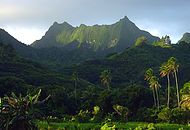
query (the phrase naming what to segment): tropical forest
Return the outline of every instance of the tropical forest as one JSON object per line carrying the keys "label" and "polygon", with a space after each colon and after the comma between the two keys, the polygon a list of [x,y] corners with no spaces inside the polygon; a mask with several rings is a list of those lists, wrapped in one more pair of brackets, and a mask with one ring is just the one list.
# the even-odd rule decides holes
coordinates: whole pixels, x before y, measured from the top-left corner
{"label": "tropical forest", "polygon": [[18,40],[5,29],[0,28],[0,130],[190,130],[190,33],[184,33],[178,41],[173,43],[169,34],[164,35],[161,37],[155,36],[147,31],[142,30],[126,16],[111,24],[95,24],[91,25],[81,24],[75,27],[67,22],[54,22],[40,39],[35,41],[29,45]]}

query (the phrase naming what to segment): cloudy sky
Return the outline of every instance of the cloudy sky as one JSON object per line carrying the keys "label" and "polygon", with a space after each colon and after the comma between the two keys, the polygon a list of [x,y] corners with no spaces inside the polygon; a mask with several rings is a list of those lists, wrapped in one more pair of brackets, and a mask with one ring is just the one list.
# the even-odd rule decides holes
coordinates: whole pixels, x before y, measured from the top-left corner
{"label": "cloudy sky", "polygon": [[74,26],[80,25],[81,23],[89,25],[98,24],[111,24],[126,16],[132,21],[141,29],[148,31],[152,34],[160,37],[165,35],[169,35],[174,43],[175,42],[182,37],[183,33],[190,32],[190,7],[189,9],[190,1],[188,0],[0,0],[0,28],[3,28],[20,41],[29,44],[35,40],[39,39],[44,35],[48,28],[52,25],[54,21],[61,23],[66,21]]}

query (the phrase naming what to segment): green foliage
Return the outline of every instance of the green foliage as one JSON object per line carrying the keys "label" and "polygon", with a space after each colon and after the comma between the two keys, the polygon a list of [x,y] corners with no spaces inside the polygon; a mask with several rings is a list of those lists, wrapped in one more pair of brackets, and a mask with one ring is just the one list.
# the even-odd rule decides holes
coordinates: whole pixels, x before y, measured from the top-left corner
{"label": "green foliage", "polygon": [[127,121],[128,119],[127,120],[129,112],[128,108],[117,104],[115,105],[113,105],[113,109],[115,110],[117,114],[121,116],[121,121]]}
{"label": "green foliage", "polygon": [[150,69],[146,70],[145,74],[145,78],[144,79],[148,81],[150,81],[151,77],[154,75],[153,72],[152,68],[148,68]]}
{"label": "green foliage", "polygon": [[99,122],[103,119],[101,119],[102,114],[101,116],[101,110],[99,106],[94,106],[92,113],[93,117],[89,120],[92,122]]}
{"label": "green foliage", "polygon": [[100,78],[102,85],[106,86],[108,89],[109,90],[110,90],[110,86],[111,80],[112,79],[111,76],[111,71],[109,70],[105,70],[101,72]]}
{"label": "green foliage", "polygon": [[179,108],[175,108],[171,110],[172,116],[171,114],[172,118],[171,116],[171,121],[172,123],[187,124],[190,118],[190,112],[189,111],[185,111]]}
{"label": "green foliage", "polygon": [[172,114],[170,109],[168,108],[163,108],[158,114],[158,120],[162,120],[161,121],[169,123],[171,120],[171,118]]}
{"label": "green foliage", "polygon": [[153,97],[155,106],[157,106],[159,110],[159,99],[158,91],[161,86],[158,81],[159,80],[155,75],[154,77],[153,71],[150,67],[145,73],[145,81],[146,79],[149,83],[149,85],[153,92]]}
{"label": "green foliage", "polygon": [[182,87],[180,91],[181,97],[181,103],[180,101],[181,108],[185,109],[186,110],[190,110],[190,82],[186,82],[188,83],[185,83],[183,87]]}
{"label": "green foliage", "polygon": [[[144,46],[140,48],[136,47],[137,48],[130,48],[126,49],[123,53],[119,54],[116,58],[110,59],[93,60],[84,62],[84,63],[71,67],[67,67],[63,69],[64,73],[71,74],[74,70],[77,71],[81,78],[82,78],[91,82],[95,84],[99,84],[99,75],[103,70],[107,69],[111,70],[112,74],[112,85],[115,86],[123,86],[127,84],[127,85],[131,83],[137,83],[143,85],[145,84],[144,80],[144,74],[147,69],[151,67],[151,68],[155,70],[155,74],[158,74],[158,71],[161,64],[168,60],[171,56],[175,57],[180,65],[179,81],[179,86],[184,85],[181,83],[183,83],[189,80],[189,76],[190,71],[188,67],[189,65],[190,57],[189,48],[190,50],[190,45],[172,45],[172,48],[164,48],[147,45]],[[165,84],[166,82],[164,78],[160,80],[160,83],[163,87],[164,90],[166,86]]]}
{"label": "green foliage", "polygon": [[144,109],[140,109],[137,115],[138,116],[140,116],[137,118],[140,118],[136,121],[140,121],[153,122],[153,123],[157,122],[158,115],[159,111],[157,108],[142,108]]}
{"label": "green foliage", "polygon": [[138,126],[133,130],[155,130],[156,129],[154,125],[154,123],[149,123],[151,124],[144,124],[143,126],[141,125],[142,126]]}
{"label": "green foliage", "polygon": [[146,37],[142,36],[138,38],[137,39],[135,43],[135,46],[141,46],[147,44],[147,40]]}
{"label": "green foliage", "polygon": [[[123,123],[116,122],[112,123],[107,123],[106,129],[114,126],[115,124],[115,129],[120,130],[133,130],[137,127],[144,130],[152,130],[156,129],[167,130],[176,130],[180,128],[181,129],[187,130],[190,128],[186,125],[173,124],[163,123],[154,123],[156,124],[150,123],[137,122],[133,122]],[[64,129],[75,130],[92,130],[90,129],[96,130],[100,130],[100,129],[105,123],[104,124],[94,123],[53,123],[53,122],[49,124],[49,128],[53,129],[54,130]],[[48,124],[45,122],[39,122],[38,125],[40,129],[46,129],[48,128]]]}
{"label": "green foliage", "polygon": [[[144,87],[145,83],[143,79],[146,68],[152,67],[155,71],[157,73],[159,69],[159,65],[165,61],[170,57],[173,56],[169,61],[173,74],[179,67],[175,59],[179,59],[180,67],[179,79],[182,83],[188,80],[189,74],[189,65],[190,55],[189,53],[190,45],[172,45],[171,48],[164,48],[147,45],[140,47],[134,47],[126,49],[124,52],[110,58],[97,60],[89,60],[83,63],[63,68],[58,64],[52,67],[48,63],[45,65],[58,72],[51,71],[47,68],[43,68],[44,64],[40,65],[17,56],[8,55],[4,55],[4,59],[11,59],[6,61],[1,61],[0,68],[0,77],[1,96],[6,93],[9,94],[12,90],[16,93],[24,93],[27,91],[34,91],[39,88],[43,89],[42,99],[50,94],[52,95],[51,101],[47,104],[43,106],[43,112],[45,112],[47,116],[52,116],[58,118],[64,118],[65,114],[71,115],[75,115],[80,111],[76,118],[80,122],[89,122],[87,121],[96,122],[101,121],[106,117],[114,121],[122,120],[115,114],[115,110],[112,106],[116,104],[121,104],[118,106],[126,106],[130,111],[128,115],[129,121],[132,120],[155,122],[159,120],[169,120],[168,115],[169,111],[161,109],[161,111],[148,108],[153,106],[153,101],[151,98],[151,91],[147,88]],[[183,110],[172,110],[175,114],[170,117],[170,122],[174,122],[187,123],[188,116],[188,111],[181,109]],[[99,86],[99,76],[101,72],[106,86],[108,86],[112,80],[112,91],[107,91]],[[160,98],[162,104],[166,99],[164,91],[165,91],[164,85],[165,83],[164,79],[159,82],[164,86],[160,89]],[[149,79],[152,87],[159,86],[157,78],[152,75]],[[100,110],[97,114],[98,109],[90,111],[81,111],[79,110],[88,110],[94,107],[95,105],[99,106]],[[73,75],[74,79],[71,79],[71,74],[76,71],[80,77],[80,80],[76,80],[77,79],[75,75]],[[72,92],[76,87],[72,83],[77,81],[77,96]],[[54,57],[60,62],[59,55]],[[171,104],[171,106],[175,106],[175,99]],[[115,109],[121,113],[123,109]],[[8,53],[9,49],[1,52]],[[76,56],[80,54],[81,50],[77,52]],[[183,121],[178,119],[183,118]],[[60,74],[60,72],[64,74]]]}
{"label": "green foliage", "polygon": [[94,106],[94,108],[92,114],[97,115],[100,111],[100,107],[98,106]]}
{"label": "green foliage", "polygon": [[147,129],[148,130],[155,130],[156,129],[153,123],[149,123],[151,124],[148,124]]}
{"label": "green foliage", "polygon": [[[11,97],[7,96],[6,96],[2,98],[2,105],[0,118],[1,120],[0,127],[7,130],[8,129],[12,130],[17,129],[26,129],[30,130],[37,129],[34,123],[35,120],[38,113],[37,112],[34,106],[42,102],[39,102],[38,99],[40,95],[41,91],[40,89],[39,92],[37,94],[33,95],[29,94],[24,97],[22,95],[16,96],[13,92]],[[44,100],[44,101],[49,99],[48,98]]]}
{"label": "green foliage", "polygon": [[165,41],[167,36],[166,36],[164,37],[163,37],[158,41],[153,42],[154,47],[155,46],[158,46],[164,48],[168,48],[172,47],[171,44],[167,44],[166,41]]}
{"label": "green foliage", "polygon": [[0,42],[0,61],[3,62],[8,62],[16,60],[17,57],[18,59],[18,57],[15,51],[11,45],[5,45]]}
{"label": "green foliage", "polygon": [[190,94],[190,81],[186,83],[185,83],[181,89],[180,88],[180,92],[183,96],[183,94]]}
{"label": "green foliage", "polygon": [[77,117],[75,117],[78,122],[89,122],[91,117],[91,113],[87,110],[86,111],[82,110],[80,110],[78,114],[75,116]]}
{"label": "green foliage", "polygon": [[114,52],[115,53],[111,53],[107,55],[106,54],[106,58],[112,60],[110,59],[115,59],[118,55],[118,53]]}
{"label": "green foliage", "polygon": [[100,130],[115,130],[115,125],[111,126],[109,126],[106,122],[101,128]]}

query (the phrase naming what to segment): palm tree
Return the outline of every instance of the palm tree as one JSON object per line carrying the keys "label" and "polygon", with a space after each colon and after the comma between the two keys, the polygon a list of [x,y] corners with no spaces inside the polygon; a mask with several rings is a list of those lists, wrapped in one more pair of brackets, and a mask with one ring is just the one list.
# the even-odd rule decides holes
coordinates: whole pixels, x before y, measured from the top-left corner
{"label": "palm tree", "polygon": [[155,90],[156,96],[157,106],[159,110],[159,96],[158,91],[161,86],[158,81],[158,78],[156,76],[152,76],[149,82],[150,88],[153,88],[151,89]]}
{"label": "palm tree", "polygon": [[172,73],[174,73],[176,88],[177,93],[176,91],[177,95],[178,108],[179,106],[180,108],[180,102],[179,93],[178,80],[177,74],[179,66],[176,61],[177,61],[176,58],[172,57],[168,60],[168,65],[171,70]]}
{"label": "palm tree", "polygon": [[[149,82],[150,85],[150,80],[153,76],[153,71],[150,67],[145,73],[145,78],[144,79]],[[150,86],[150,87],[152,90],[153,94],[154,106],[156,106],[156,101],[155,90],[154,86]]]}
{"label": "palm tree", "polygon": [[171,69],[169,67],[167,62],[166,62],[162,64],[159,71],[160,71],[160,76],[163,77],[167,76],[167,82],[168,88],[168,92],[167,97],[168,95],[167,102],[167,106],[169,109],[170,97],[170,77]]}
{"label": "palm tree", "polygon": [[76,93],[77,85],[77,84],[79,80],[78,75],[75,71],[72,75],[72,80],[74,83],[74,90],[75,102],[77,98],[77,91]]}
{"label": "palm tree", "polygon": [[147,81],[149,81],[153,75],[153,71],[150,67],[145,73],[145,78],[143,78]]}
{"label": "palm tree", "polygon": [[108,89],[109,92],[110,88],[111,78],[111,74],[110,70],[105,70],[101,72],[100,78],[102,85],[106,86]]}

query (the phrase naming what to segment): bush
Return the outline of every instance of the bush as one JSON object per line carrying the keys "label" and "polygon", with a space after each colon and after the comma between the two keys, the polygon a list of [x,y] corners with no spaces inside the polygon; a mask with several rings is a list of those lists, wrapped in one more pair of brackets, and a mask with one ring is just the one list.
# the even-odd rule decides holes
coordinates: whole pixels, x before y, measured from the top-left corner
{"label": "bush", "polygon": [[171,116],[172,114],[170,109],[166,107],[167,108],[163,108],[158,114],[158,120],[161,121],[169,123],[171,119]]}
{"label": "bush", "polygon": [[85,110],[80,110],[80,112],[75,116],[75,120],[78,122],[83,123],[88,122],[91,118],[91,114],[88,110],[84,111]]}
{"label": "bush", "polygon": [[186,111],[179,108],[175,108],[171,110],[172,115],[171,116],[171,122],[174,123],[183,124],[187,124],[190,118],[190,111]]}

